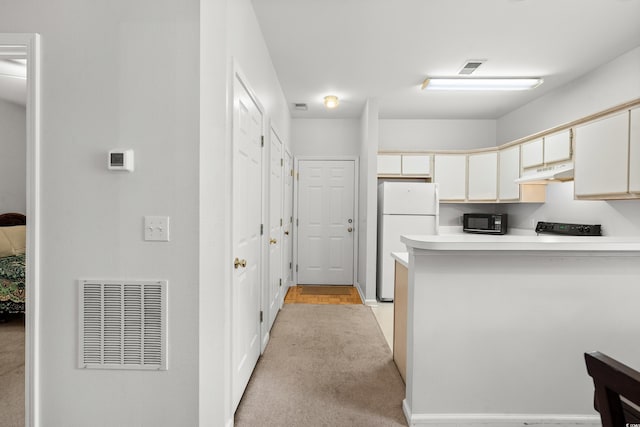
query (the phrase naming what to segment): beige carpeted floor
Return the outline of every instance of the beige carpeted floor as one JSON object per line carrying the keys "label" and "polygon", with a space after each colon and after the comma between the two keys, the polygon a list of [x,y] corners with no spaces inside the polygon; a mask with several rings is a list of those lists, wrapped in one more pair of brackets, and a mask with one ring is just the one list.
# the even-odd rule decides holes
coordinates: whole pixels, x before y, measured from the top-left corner
{"label": "beige carpeted floor", "polygon": [[24,328],[24,317],[17,317],[5,323],[0,323],[0,426],[7,427],[20,427],[24,426],[24,346],[25,341]]}
{"label": "beige carpeted floor", "polygon": [[407,425],[401,407],[404,396],[404,385],[392,359],[392,355],[369,307],[362,305],[303,305],[287,304],[281,311],[271,332],[270,341],[256,368],[235,416],[235,426],[240,427],[269,426],[286,427],[343,426],[390,427]]}

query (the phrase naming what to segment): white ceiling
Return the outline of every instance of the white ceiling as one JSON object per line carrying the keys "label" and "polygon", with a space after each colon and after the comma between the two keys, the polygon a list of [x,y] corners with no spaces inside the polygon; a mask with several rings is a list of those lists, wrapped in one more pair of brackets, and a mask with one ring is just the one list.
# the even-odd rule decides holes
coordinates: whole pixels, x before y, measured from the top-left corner
{"label": "white ceiling", "polygon": [[[640,45],[640,0],[252,0],[254,8],[292,115],[301,118],[337,118],[360,117],[366,98],[378,98],[381,118],[495,119]],[[421,91],[419,87],[426,76],[454,76],[468,59],[487,59],[475,73],[474,77],[503,76],[544,77],[544,85],[526,92],[441,92]],[[322,105],[322,97],[328,94],[337,94],[342,102],[336,110],[326,110]],[[294,110],[292,103],[305,102],[309,108],[306,112]]]}

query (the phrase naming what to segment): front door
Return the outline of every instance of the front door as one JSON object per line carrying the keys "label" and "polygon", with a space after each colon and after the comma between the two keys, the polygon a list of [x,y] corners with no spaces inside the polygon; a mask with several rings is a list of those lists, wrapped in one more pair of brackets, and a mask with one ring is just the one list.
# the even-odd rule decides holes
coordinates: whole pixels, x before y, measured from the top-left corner
{"label": "front door", "polygon": [[299,179],[298,192],[298,284],[353,285],[355,211],[354,198],[355,160],[300,160],[298,166]]}
{"label": "front door", "polygon": [[233,133],[233,190],[232,195],[233,223],[232,238],[234,263],[232,290],[232,402],[235,410],[245,389],[260,354],[260,301],[261,271],[262,177],[262,154],[261,141],[263,121],[262,113],[237,75],[234,80]]}

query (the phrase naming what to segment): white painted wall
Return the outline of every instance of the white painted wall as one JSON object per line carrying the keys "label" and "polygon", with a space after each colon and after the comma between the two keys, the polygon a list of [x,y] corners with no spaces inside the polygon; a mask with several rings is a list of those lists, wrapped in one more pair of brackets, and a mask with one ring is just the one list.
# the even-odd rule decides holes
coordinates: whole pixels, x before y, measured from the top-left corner
{"label": "white painted wall", "polygon": [[376,300],[376,270],[377,248],[377,151],[379,134],[378,125],[379,105],[377,99],[367,99],[361,118],[360,165],[359,200],[359,231],[358,254],[358,284],[366,300]]}
{"label": "white painted wall", "polygon": [[[0,26],[5,32],[39,32],[42,37],[42,134],[41,263],[39,360],[40,416],[43,426],[134,425],[174,426],[198,424],[198,290],[199,84],[199,0],[169,1],[151,3],[116,0],[105,3],[84,3],[71,0],[57,0],[45,3],[28,0],[3,5]],[[169,283],[168,318],[168,372],[115,371],[105,372],[77,369],[77,282],[78,278],[111,278],[168,279]],[[143,242],[142,235],[143,215],[170,215],[172,242]],[[116,173],[106,170],[107,150],[118,147],[133,148],[136,160],[135,173]]]}
{"label": "white painted wall", "polygon": [[[231,144],[228,132],[227,75],[229,68],[227,33],[227,0],[200,0],[200,101],[199,122],[200,130],[199,175],[199,267],[198,306],[199,321],[197,325],[198,353],[198,383],[197,422],[193,425],[204,426],[227,425],[233,416],[229,391],[231,386],[230,339],[230,292],[231,274],[229,249],[231,245],[231,216],[230,212],[231,186]],[[191,386],[183,382],[182,388]],[[190,334],[196,334],[195,327]]]}
{"label": "white painted wall", "polygon": [[25,107],[9,102],[0,99],[0,213],[15,212],[26,214],[26,111]]}
{"label": "white painted wall", "polygon": [[575,80],[500,118],[497,122],[497,141],[498,145],[578,119],[640,97],[640,45],[634,49],[603,65]]}
{"label": "white painted wall", "polygon": [[360,120],[356,119],[293,119],[291,122],[291,135],[293,156],[358,156],[360,152],[361,135]]}
{"label": "white painted wall", "polygon": [[603,235],[622,236],[629,235],[640,236],[640,200],[602,201],[581,201],[573,199],[574,182],[565,183],[555,183],[547,185],[547,196],[546,203],[533,205],[523,204],[509,204],[507,208],[509,216],[509,225],[513,227],[533,229],[537,221],[561,222],[591,224],[603,224]]}
{"label": "white painted wall", "polygon": [[380,135],[379,146],[379,151],[405,151],[428,150],[458,150],[480,148],[495,146],[496,138],[496,120],[439,120],[399,119],[382,119],[379,123],[379,131]]}
{"label": "white painted wall", "polygon": [[291,124],[291,119],[288,105],[285,99],[277,76],[250,0],[227,0],[228,7],[229,53],[244,75],[260,101],[270,119],[271,123],[285,146],[291,149],[291,140],[290,136]]}

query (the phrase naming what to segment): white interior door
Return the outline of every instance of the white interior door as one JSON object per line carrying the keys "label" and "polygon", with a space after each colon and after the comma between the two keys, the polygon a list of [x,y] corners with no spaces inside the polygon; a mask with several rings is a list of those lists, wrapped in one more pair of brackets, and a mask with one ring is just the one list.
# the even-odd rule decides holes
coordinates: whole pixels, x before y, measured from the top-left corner
{"label": "white interior door", "polygon": [[293,281],[293,201],[293,160],[291,155],[288,151],[284,151],[284,167],[283,171],[284,175],[283,200],[284,209],[283,216],[283,230],[284,234],[283,239],[283,281],[285,288],[281,296],[283,301],[285,295],[286,289]]}
{"label": "white interior door", "polygon": [[232,293],[232,398],[235,411],[260,354],[260,288],[261,266],[262,183],[262,156],[261,141],[263,116],[260,110],[237,75],[234,80],[233,137],[233,249],[234,263]]}
{"label": "white interior door", "polygon": [[353,270],[354,260],[353,256],[355,228],[354,205],[355,162],[351,160],[300,160],[298,167],[299,178],[298,193],[298,284],[353,285]]}
{"label": "white interior door", "polygon": [[282,211],[283,207],[282,203],[283,173],[283,149],[282,144],[276,133],[272,129],[270,135],[270,167],[269,190],[270,194],[269,205],[269,276],[268,299],[267,303],[268,311],[268,324],[266,331],[270,330],[280,307],[279,303],[282,289],[282,234],[283,222]]}

